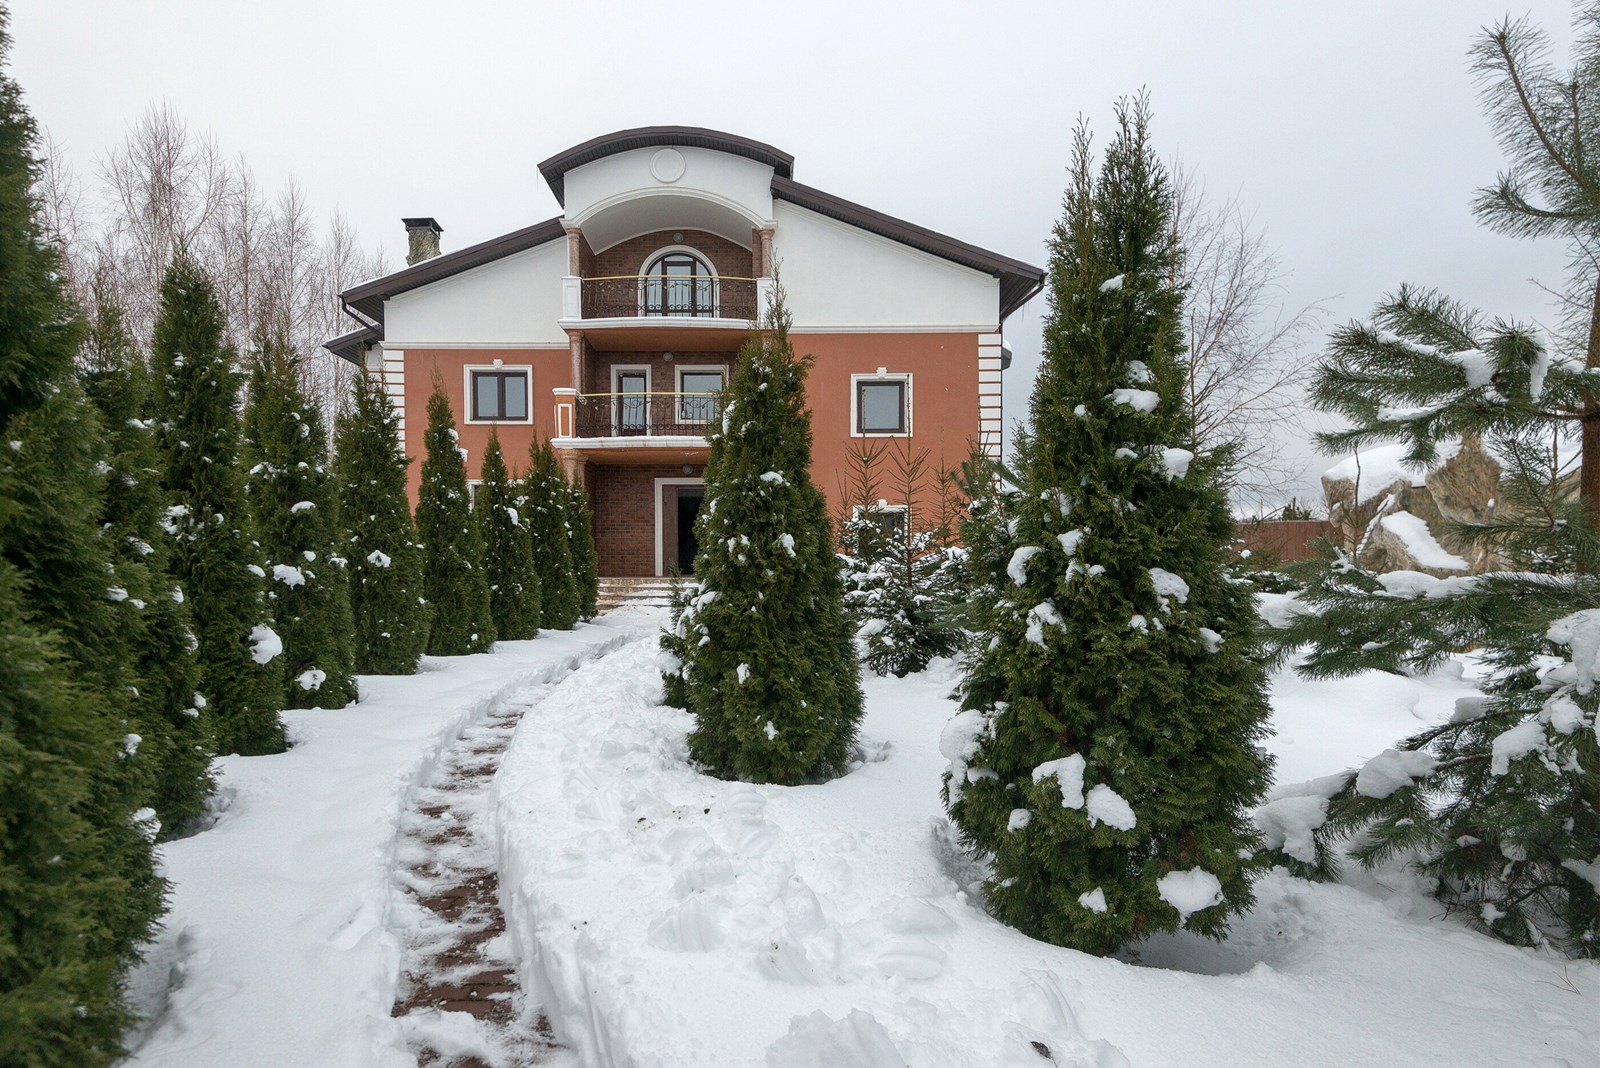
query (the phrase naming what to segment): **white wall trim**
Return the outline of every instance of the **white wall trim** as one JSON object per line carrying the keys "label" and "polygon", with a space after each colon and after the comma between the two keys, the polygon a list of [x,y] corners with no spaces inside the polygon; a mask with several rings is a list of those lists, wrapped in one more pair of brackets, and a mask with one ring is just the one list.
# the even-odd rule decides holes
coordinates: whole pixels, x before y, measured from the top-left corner
{"label": "white wall trim", "polygon": [[[850,438],[911,438],[914,431],[913,413],[914,409],[914,397],[913,376],[912,372],[890,372],[879,373],[851,374],[850,379],[849,395],[848,430]],[[858,432],[858,405],[859,397],[858,382],[889,382],[902,380],[905,384],[905,431],[901,433],[875,432]]]}
{"label": "white wall trim", "polygon": [[654,498],[655,526],[654,538],[655,548],[655,575],[659,577],[665,576],[663,534],[664,536],[664,487],[671,485],[682,486],[703,486],[706,480],[702,477],[670,477],[654,479]]}
{"label": "white wall trim", "polygon": [[[533,421],[533,396],[534,384],[533,369],[531,365],[505,364],[498,360],[491,364],[471,364],[463,367],[464,407],[461,420],[464,425],[530,425]],[[523,372],[526,376],[527,391],[524,401],[526,419],[477,419],[472,416],[474,405],[473,372]]]}
{"label": "white wall trim", "polygon": [[979,324],[957,325],[900,324],[864,326],[848,324],[826,325],[808,324],[804,326],[791,327],[789,334],[926,334],[930,333],[949,334],[973,334],[991,327]]}
{"label": "white wall trim", "polygon": [[404,343],[408,348],[442,350],[488,350],[517,349],[533,351],[570,351],[570,341],[561,342],[543,341],[507,341],[475,342],[451,340],[447,341],[410,341]]}

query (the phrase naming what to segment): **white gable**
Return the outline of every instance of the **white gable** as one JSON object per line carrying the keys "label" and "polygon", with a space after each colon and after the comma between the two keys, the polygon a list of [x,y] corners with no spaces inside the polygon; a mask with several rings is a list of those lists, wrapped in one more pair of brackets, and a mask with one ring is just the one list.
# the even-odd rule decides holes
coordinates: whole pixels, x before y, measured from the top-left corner
{"label": "white gable", "polygon": [[385,345],[398,348],[451,347],[465,345],[567,345],[567,333],[557,324],[562,312],[562,277],[567,271],[567,246],[565,240],[556,240],[389,298],[385,306]]}
{"label": "white gable", "polygon": [[797,330],[817,332],[890,329],[926,332],[991,332],[999,329],[999,279],[783,201],[775,201],[775,256]]}

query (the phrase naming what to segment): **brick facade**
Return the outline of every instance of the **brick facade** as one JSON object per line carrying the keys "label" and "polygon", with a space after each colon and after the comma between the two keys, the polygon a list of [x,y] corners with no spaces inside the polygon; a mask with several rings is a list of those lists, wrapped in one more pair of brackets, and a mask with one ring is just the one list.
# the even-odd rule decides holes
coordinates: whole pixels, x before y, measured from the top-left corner
{"label": "brick facade", "polygon": [[585,393],[613,393],[612,370],[613,366],[649,367],[650,387],[653,392],[677,392],[675,367],[690,367],[721,368],[730,378],[737,354],[729,352],[686,352],[674,351],[672,362],[665,361],[663,352],[603,352],[591,350],[585,356],[584,382],[580,389]]}
{"label": "brick facade", "polygon": [[[642,274],[647,266],[647,259],[662,248],[677,245],[693,248],[709,260],[713,271],[719,275],[734,277],[755,277],[751,272],[753,267],[752,252],[721,236],[698,230],[686,229],[656,231],[624,241],[595,255],[593,261],[594,273],[589,277],[616,277]],[[681,233],[681,239],[674,238]]]}
{"label": "brick facade", "polygon": [[[689,474],[685,474],[683,465],[591,465],[587,477],[594,517],[594,538],[600,575],[616,577],[655,575],[655,563],[657,495],[654,480],[658,478],[701,478],[705,472],[703,466],[692,466]],[[669,570],[676,544],[676,492],[671,486],[663,488],[668,494],[663,543],[667,551]]]}

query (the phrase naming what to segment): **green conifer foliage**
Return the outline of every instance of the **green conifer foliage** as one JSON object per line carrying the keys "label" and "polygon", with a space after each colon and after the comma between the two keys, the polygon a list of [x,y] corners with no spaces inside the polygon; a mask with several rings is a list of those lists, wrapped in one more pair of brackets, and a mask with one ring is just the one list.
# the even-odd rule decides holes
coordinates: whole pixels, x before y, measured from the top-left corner
{"label": "green conifer foliage", "polygon": [[569,495],[566,482],[552,446],[547,441],[534,444],[530,454],[530,469],[524,481],[519,510],[528,527],[535,566],[539,576],[542,601],[542,626],[549,629],[570,630],[580,617],[582,607],[568,517]]}
{"label": "green conifer foliage", "polygon": [[780,291],[766,317],[741,350],[724,402],[722,425],[711,430],[705,504],[698,517],[695,575],[702,589],[679,615],[666,648],[680,657],[682,687],[668,686],[685,697],[696,722],[689,738],[691,758],[717,777],[792,785],[835,777],[845,772],[862,709],[860,678],[825,499],[810,479],[812,437],[804,386],[811,358],[797,359],[788,339],[790,319]]}
{"label": "green conifer foliage", "polygon": [[283,677],[287,707],[341,708],[356,700],[346,559],[336,553],[337,503],[329,467],[327,437],[320,408],[306,396],[299,379],[298,357],[280,335],[264,333],[251,360],[244,425],[246,486],[257,537],[270,582],[273,626],[283,643],[283,652],[274,662]]}
{"label": "green conifer foliage", "polygon": [[489,580],[491,608],[499,640],[520,640],[536,637],[541,621],[541,600],[538,574],[534,567],[531,543],[527,529],[515,504],[515,487],[507,470],[496,430],[492,428],[481,466],[481,479],[474,504],[475,519],[483,533],[485,569]]}
{"label": "green conifer foliage", "polygon": [[570,535],[569,541],[575,583],[577,590],[580,618],[591,619],[597,612],[599,586],[597,557],[593,537],[592,518],[581,474],[570,483],[567,505],[567,523]]}
{"label": "green conifer foliage", "polygon": [[470,507],[464,458],[446,394],[437,385],[427,402],[428,422],[416,525],[423,548],[422,569],[424,595],[433,612],[427,651],[433,655],[450,656],[489,651],[496,637],[481,532]]}
{"label": "green conifer foliage", "polygon": [[1171,192],[1148,138],[1148,101],[1142,98],[1117,107],[1118,128],[1096,179],[1087,130],[1078,129],[1064,214],[1053,236],[1044,360],[1032,400],[1032,430],[1017,443],[1016,492],[1006,496],[1002,525],[976,531],[974,559],[995,599],[983,606],[991,641],[969,663],[961,713],[946,732],[946,800],[964,839],[993,865],[985,892],[996,916],[1034,937],[1102,955],[1158,931],[1181,927],[1220,938],[1229,915],[1248,907],[1256,834],[1248,814],[1269,781],[1270,759],[1255,745],[1266,730],[1265,674],[1249,592],[1227,581],[1224,551],[1233,530],[1215,456],[1199,458],[1183,447],[1193,436],[1180,398],[1184,372],[1178,293],[1172,286]]}
{"label": "green conifer foliage", "polygon": [[217,752],[259,755],[284,751],[287,742],[279,715],[285,693],[276,659],[282,644],[272,627],[266,577],[251,530],[239,460],[239,378],[223,336],[223,318],[212,285],[198,266],[180,256],[164,275],[152,346],[153,411],[169,504],[164,524],[171,537],[173,573],[188,597],[197,644],[201,686]]}
{"label": "green conifer foliage", "polygon": [[406,469],[410,461],[399,448],[399,429],[395,410],[375,376],[363,374],[357,378],[349,405],[339,416],[336,427],[335,483],[343,532],[340,553],[347,561],[353,631],[354,670],[364,674],[413,674],[427,645],[431,612],[422,595],[421,555],[407,494]]}
{"label": "green conifer foliage", "polygon": [[[13,80],[0,74],[0,707],[0,1060],[30,1068],[107,1065],[119,1054],[119,1035],[129,1016],[121,1002],[120,977],[160,913],[163,883],[154,873],[148,821],[136,810],[145,779],[128,760],[132,665],[117,632],[120,590],[106,539],[98,528],[106,462],[99,420],[73,373],[83,322],[62,288],[58,252],[43,238],[32,193],[38,135]],[[10,49],[0,13],[0,59]]]}
{"label": "green conifer foliage", "polygon": [[187,605],[168,569],[170,547],[161,527],[166,505],[152,420],[143,417],[149,396],[149,373],[127,330],[121,312],[101,286],[97,288],[96,310],[85,345],[79,375],[104,424],[108,471],[100,522],[116,572],[116,586],[127,593],[117,601],[117,634],[133,667],[137,695],[130,707],[130,732],[141,739],[125,762],[137,770],[144,802],[154,809],[164,832],[179,832],[201,815],[213,784],[209,776],[210,742],[197,701],[198,671]]}

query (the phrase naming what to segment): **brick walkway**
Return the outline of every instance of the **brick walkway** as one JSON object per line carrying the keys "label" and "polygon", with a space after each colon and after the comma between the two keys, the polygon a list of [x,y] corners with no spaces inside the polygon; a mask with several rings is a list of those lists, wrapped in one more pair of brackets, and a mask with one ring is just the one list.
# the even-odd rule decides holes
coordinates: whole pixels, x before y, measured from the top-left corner
{"label": "brick walkway", "polygon": [[419,1065],[435,1068],[501,1068],[548,1063],[560,1049],[539,1006],[526,1006],[504,947],[505,930],[486,819],[489,785],[526,706],[512,706],[467,730],[448,752],[430,783],[419,791],[414,809],[403,819],[399,876],[411,905],[399,991],[392,1014],[403,1019]]}

